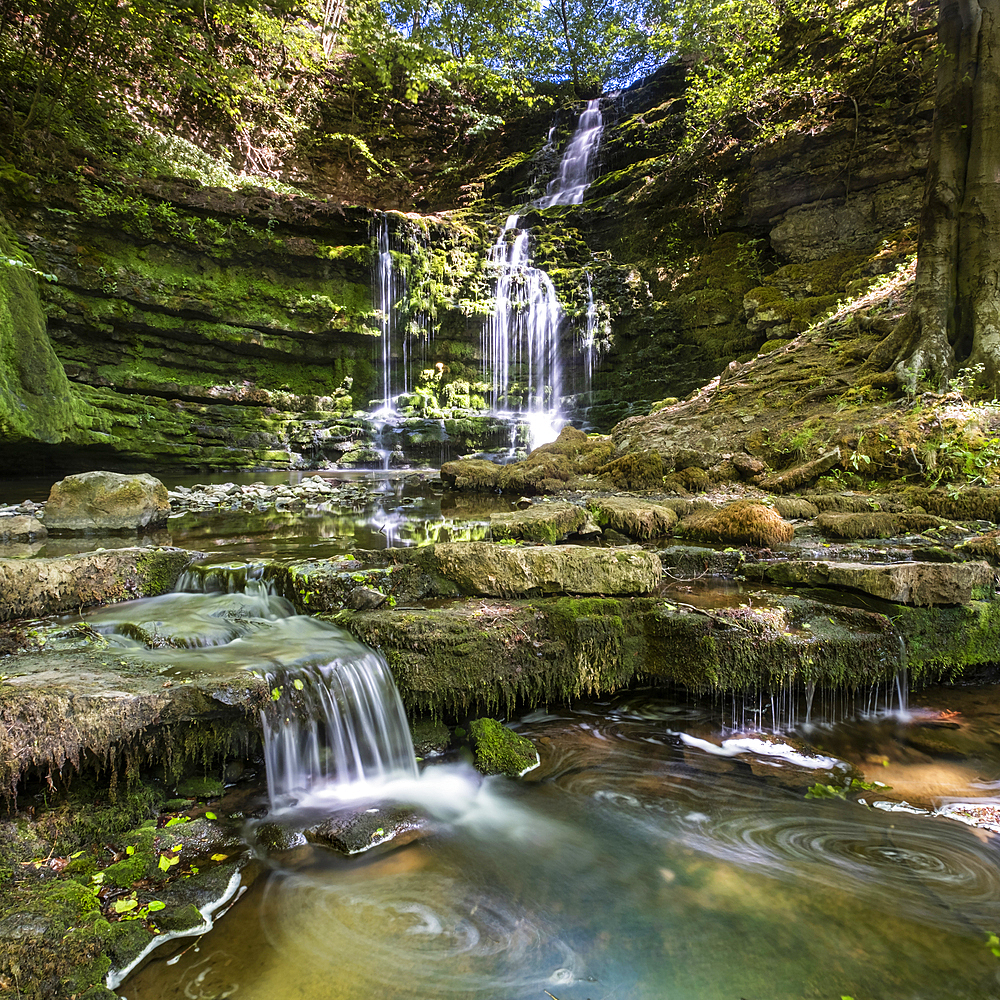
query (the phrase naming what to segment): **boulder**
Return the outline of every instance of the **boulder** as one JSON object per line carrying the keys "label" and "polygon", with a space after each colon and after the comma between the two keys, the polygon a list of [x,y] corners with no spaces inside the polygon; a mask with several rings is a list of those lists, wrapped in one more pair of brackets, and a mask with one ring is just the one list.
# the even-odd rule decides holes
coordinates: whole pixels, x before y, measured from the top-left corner
{"label": "boulder", "polygon": [[974,599],[990,599],[994,588],[994,571],[986,562],[949,563],[923,562],[907,562],[878,565],[859,563],[833,563],[818,561],[802,561],[777,564],[768,569],[768,579],[774,584],[846,588],[858,590],[893,602],[920,606],[965,604]]}
{"label": "boulder", "polygon": [[161,482],[148,474],[128,475],[99,471],[66,477],[52,486],[44,512],[45,526],[51,532],[67,532],[136,531],[164,525],[171,511],[167,490]]}
{"label": "boulder", "polygon": [[456,542],[434,546],[433,558],[441,575],[455,583],[466,595],[507,596],[537,594],[639,594],[653,592],[662,579],[661,563],[655,553],[632,550],[610,550],[571,545],[526,547],[497,545],[485,542]]}
{"label": "boulder", "polygon": [[533,743],[525,737],[512,731],[494,718],[480,718],[470,722],[470,740],[474,748],[476,768],[486,775],[503,774],[513,778],[521,776],[538,765],[539,757]]}
{"label": "boulder", "polygon": [[588,499],[587,506],[593,513],[599,525],[619,531],[631,538],[640,539],[669,536],[678,520],[678,514],[669,507],[634,497],[618,496],[598,499]]}
{"label": "boulder", "polygon": [[534,504],[524,509],[506,513],[494,513],[489,517],[493,540],[522,540],[552,544],[560,541],[584,528],[590,520],[587,511],[578,505],[564,502]]}

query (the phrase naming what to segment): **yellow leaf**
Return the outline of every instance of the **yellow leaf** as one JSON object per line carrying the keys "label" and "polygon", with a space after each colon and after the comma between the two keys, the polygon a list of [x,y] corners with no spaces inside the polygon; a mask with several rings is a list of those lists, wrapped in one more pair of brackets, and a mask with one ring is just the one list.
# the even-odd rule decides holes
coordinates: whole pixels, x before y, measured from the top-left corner
{"label": "yellow leaf", "polygon": [[216,854],[211,855],[211,860],[216,861],[222,861],[228,858],[227,854],[216,853]]}

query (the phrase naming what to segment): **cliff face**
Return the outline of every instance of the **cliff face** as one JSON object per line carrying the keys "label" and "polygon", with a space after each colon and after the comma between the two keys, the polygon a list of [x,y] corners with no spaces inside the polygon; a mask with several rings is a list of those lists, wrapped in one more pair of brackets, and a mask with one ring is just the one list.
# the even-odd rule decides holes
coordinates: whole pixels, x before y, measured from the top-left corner
{"label": "cliff face", "polygon": [[[559,114],[555,143],[546,142],[545,129],[508,127],[504,143],[456,154],[462,162],[505,153],[506,158],[457,185],[437,157],[421,185],[372,184],[384,207],[468,203],[434,215],[378,213],[340,204],[360,183],[332,146],[313,165],[313,183],[332,192],[321,201],[258,190],[231,191],[178,180],[134,180],[125,185],[81,169],[70,179],[5,188],[14,228],[39,270],[57,278],[38,284],[48,328],[38,345],[59,388],[34,393],[36,414],[18,424],[0,423],[5,452],[48,467],[303,467],[338,462],[367,465],[391,452],[431,464],[470,450],[497,445],[510,432],[482,413],[494,371],[483,371],[483,329],[493,309],[497,267],[491,252],[504,216],[540,195],[575,121],[575,111]],[[669,66],[641,86],[606,100],[599,173],[583,205],[521,210],[534,265],[546,271],[560,297],[563,411],[576,422],[602,430],[669,397],[684,396],[726,368],[792,337],[839,300],[863,291],[913,251],[931,113],[925,92],[916,83],[862,109],[835,99],[766,144],[740,139],[740,127],[701,157],[673,153],[684,115],[684,69]],[[379,255],[377,226],[386,226],[394,305],[382,311],[373,292]],[[371,415],[384,395],[386,357],[403,416],[388,431]],[[6,265],[0,273],[9,302],[26,274]],[[526,399],[528,372],[515,361],[510,371],[515,395]],[[588,384],[583,343],[594,340],[594,373]],[[31,322],[25,314],[10,320],[23,337]]]}

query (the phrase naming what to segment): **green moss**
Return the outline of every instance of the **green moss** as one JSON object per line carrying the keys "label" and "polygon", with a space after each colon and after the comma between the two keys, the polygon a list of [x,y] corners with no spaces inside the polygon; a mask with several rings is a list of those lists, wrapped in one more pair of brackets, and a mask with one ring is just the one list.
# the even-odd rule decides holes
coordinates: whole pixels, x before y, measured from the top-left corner
{"label": "green moss", "polygon": [[111,865],[104,869],[104,884],[124,888],[129,888],[142,879],[157,875],[158,871],[157,865],[158,855],[155,848],[157,832],[153,825],[131,831],[121,836],[120,840],[124,847],[134,849],[134,853]]}
{"label": "green moss", "polygon": [[484,774],[505,774],[510,777],[517,777],[537,763],[537,754],[531,741],[515,733],[494,719],[481,718],[469,722],[470,737],[474,750],[476,767]]}
{"label": "green moss", "polygon": [[969,605],[929,609],[893,606],[892,621],[905,641],[911,676],[917,683],[928,683],[939,679],[954,680],[970,667],[1000,662],[1000,601],[972,601]]}
{"label": "green moss", "polygon": [[712,542],[734,544],[746,544],[769,547],[790,541],[794,533],[793,526],[772,509],[760,503],[748,500],[736,502],[714,511],[692,513],[679,523],[676,530],[678,534]]}
{"label": "green moss", "polygon": [[91,424],[90,416],[75,394],[48,338],[45,318],[41,309],[37,278],[30,258],[20,247],[5,221],[0,216],[0,442],[32,441],[51,444],[82,439],[81,432]]}
{"label": "green moss", "polygon": [[92,780],[76,781],[63,800],[40,812],[36,819],[36,828],[58,853],[71,853],[81,844],[114,842],[123,834],[139,826],[143,820],[155,815],[162,794],[152,785],[137,782],[130,788],[121,788],[115,778],[110,787],[105,783],[99,784]]}
{"label": "green moss", "polygon": [[178,783],[176,790],[178,794],[183,797],[207,800],[221,797],[224,792],[224,785],[220,779],[213,777],[188,777]]}
{"label": "green moss", "polygon": [[596,469],[598,475],[608,479],[616,486],[624,490],[643,489],[651,489],[662,485],[663,477],[671,470],[658,452],[631,452]]}

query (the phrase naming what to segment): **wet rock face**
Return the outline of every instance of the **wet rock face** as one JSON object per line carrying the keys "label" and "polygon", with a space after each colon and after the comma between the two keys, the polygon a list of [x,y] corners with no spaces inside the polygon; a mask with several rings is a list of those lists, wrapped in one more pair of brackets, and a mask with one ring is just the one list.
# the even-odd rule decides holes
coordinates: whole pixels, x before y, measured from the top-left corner
{"label": "wet rock face", "polygon": [[171,510],[167,491],[161,482],[148,474],[127,475],[110,472],[96,471],[67,477],[53,485],[45,509],[45,527],[51,532],[139,531],[164,525]]}

